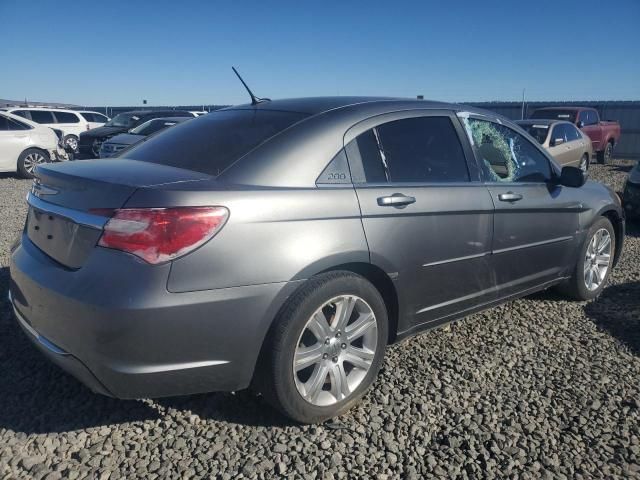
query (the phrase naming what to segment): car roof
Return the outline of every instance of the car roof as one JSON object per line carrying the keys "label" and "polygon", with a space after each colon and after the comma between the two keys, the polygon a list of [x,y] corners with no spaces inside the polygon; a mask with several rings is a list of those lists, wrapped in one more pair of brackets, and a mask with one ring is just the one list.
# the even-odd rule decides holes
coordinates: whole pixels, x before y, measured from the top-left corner
{"label": "car roof", "polygon": [[161,117],[150,119],[149,122],[154,121],[179,121],[177,122],[189,120],[191,119],[191,117],[185,116],[182,116],[178,117]]}
{"label": "car roof", "polygon": [[584,107],[566,106],[559,105],[557,106],[545,107],[536,109],[535,111],[544,110],[558,110],[573,111],[575,112],[585,110],[596,110],[595,108],[589,107]]}
{"label": "car roof", "polygon": [[167,115],[174,115],[178,113],[181,114],[190,114],[190,112],[183,110],[133,110],[129,111],[121,112],[118,113],[131,115],[144,116],[153,114],[156,115],[160,114]]}
{"label": "car roof", "polygon": [[516,120],[515,123],[519,125],[545,125],[550,126],[556,124],[562,123],[566,124],[573,125],[572,123],[564,120],[552,119],[527,119],[525,120]]}
{"label": "car roof", "polygon": [[9,107],[7,111],[27,110],[42,111],[53,111],[53,112],[57,111],[77,113],[77,111],[69,109],[54,107],[32,107],[28,106],[26,107]]}
{"label": "car roof", "polygon": [[387,106],[391,108],[398,107],[450,109],[460,110],[460,105],[433,101],[401,98],[385,97],[347,96],[334,96],[332,97],[312,97],[281,99],[262,102],[256,105],[246,104],[228,107],[224,110],[252,109],[261,110],[272,110],[305,113],[311,115],[316,115],[332,110],[347,107],[351,107],[359,105],[374,105]]}

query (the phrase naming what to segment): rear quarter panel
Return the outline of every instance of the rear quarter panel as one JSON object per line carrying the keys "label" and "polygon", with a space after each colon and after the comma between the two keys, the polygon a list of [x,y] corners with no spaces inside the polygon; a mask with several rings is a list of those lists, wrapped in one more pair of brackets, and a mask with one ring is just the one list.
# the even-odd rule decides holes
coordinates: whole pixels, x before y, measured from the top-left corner
{"label": "rear quarter panel", "polygon": [[138,190],[127,203],[126,207],[162,206],[224,206],[231,211],[227,223],[215,237],[197,250],[172,262],[167,288],[172,292],[184,292],[299,280],[342,263],[369,262],[369,254],[362,226],[357,198],[352,186],[325,188],[290,188],[286,189],[217,187],[214,191],[210,182],[198,182],[197,187],[190,183],[190,191],[179,186]]}

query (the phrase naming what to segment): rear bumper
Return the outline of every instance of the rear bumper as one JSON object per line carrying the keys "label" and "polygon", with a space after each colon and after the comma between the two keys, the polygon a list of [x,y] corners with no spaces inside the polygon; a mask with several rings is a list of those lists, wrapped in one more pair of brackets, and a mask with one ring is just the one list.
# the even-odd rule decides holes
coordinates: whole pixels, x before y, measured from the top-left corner
{"label": "rear bumper", "polygon": [[152,267],[119,252],[96,248],[83,267],[77,270],[64,270],[24,237],[12,253],[10,293],[18,321],[29,337],[47,357],[95,391],[120,398],[158,397],[217,391],[231,391],[246,388],[250,383],[261,346],[271,322],[281,305],[297,286],[297,281],[184,293],[169,293],[165,288],[170,265]]}

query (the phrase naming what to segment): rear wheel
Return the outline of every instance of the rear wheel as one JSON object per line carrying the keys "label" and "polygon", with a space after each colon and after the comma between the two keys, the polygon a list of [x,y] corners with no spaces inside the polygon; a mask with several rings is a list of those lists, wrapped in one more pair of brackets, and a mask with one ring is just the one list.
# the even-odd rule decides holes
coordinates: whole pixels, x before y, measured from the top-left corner
{"label": "rear wheel", "polygon": [[608,164],[612,161],[613,143],[612,142],[608,142],[603,151],[599,152],[598,153],[598,157],[599,163],[604,164]]}
{"label": "rear wheel", "polygon": [[317,423],[341,414],[351,407],[363,396],[375,379],[382,364],[388,333],[388,324],[386,308],[380,294],[374,286],[361,276],[348,272],[331,272],[311,279],[291,299],[277,320],[268,346],[266,368],[261,374],[260,389],[270,403],[292,419],[304,423]]}
{"label": "rear wheel", "polygon": [[598,296],[605,287],[612,268],[615,251],[615,233],[611,223],[606,217],[600,217],[590,228],[580,252],[578,259],[571,278],[565,284],[560,286],[560,291],[577,300],[589,300]]}
{"label": "rear wheel", "polygon": [[72,135],[68,135],[64,137],[63,142],[64,147],[69,150],[75,153],[76,152],[78,151],[78,139],[76,136]]}
{"label": "rear wheel", "polygon": [[18,159],[17,166],[17,170],[20,176],[24,178],[33,178],[36,166],[43,163],[49,162],[50,158],[48,153],[42,150],[34,148],[30,148],[23,152]]}

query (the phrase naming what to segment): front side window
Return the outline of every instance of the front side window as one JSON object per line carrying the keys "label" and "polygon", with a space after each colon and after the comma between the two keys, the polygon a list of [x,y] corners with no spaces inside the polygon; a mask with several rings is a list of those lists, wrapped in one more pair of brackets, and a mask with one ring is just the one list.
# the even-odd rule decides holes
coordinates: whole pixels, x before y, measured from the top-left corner
{"label": "front side window", "polygon": [[30,112],[32,120],[37,123],[42,124],[52,124],[56,123],[55,119],[53,115],[53,112],[49,111],[35,110],[31,110]]}
{"label": "front side window", "polygon": [[581,111],[580,112],[578,116],[578,124],[587,125],[588,125],[588,118],[587,111],[583,111],[585,110]]}
{"label": "front side window", "polygon": [[551,178],[551,169],[548,159],[525,137],[513,130],[503,125],[484,120],[472,118],[468,118],[463,121],[479,159],[486,178],[493,182],[545,182]]}
{"label": "front side window", "polygon": [[54,112],[58,123],[79,123],[80,120],[76,114],[69,112],[65,112],[58,111]]}
{"label": "front side window", "polygon": [[385,181],[403,183],[407,182],[428,183],[461,182],[469,182],[469,175],[465,157],[456,131],[450,119],[444,116],[430,116],[397,120],[380,125],[362,134],[356,139],[359,149],[367,182],[376,182]]}
{"label": "front side window", "polygon": [[20,116],[27,119],[31,119],[30,112],[26,110],[19,110],[11,112],[12,113],[15,115]]}

